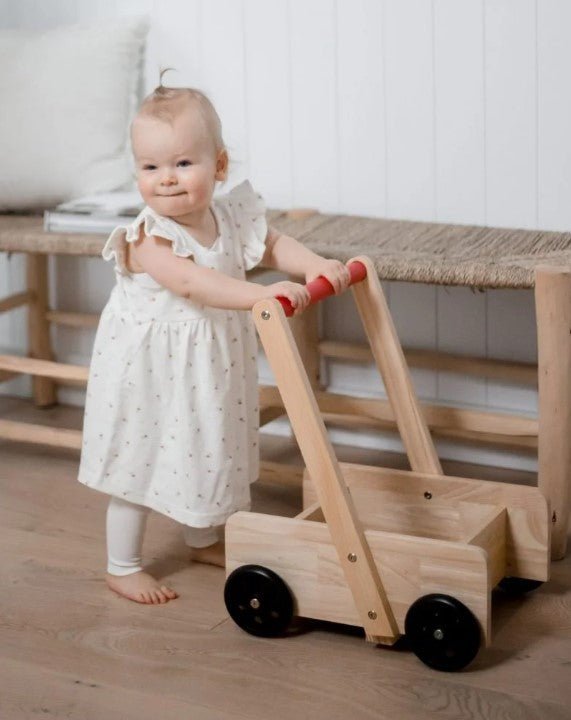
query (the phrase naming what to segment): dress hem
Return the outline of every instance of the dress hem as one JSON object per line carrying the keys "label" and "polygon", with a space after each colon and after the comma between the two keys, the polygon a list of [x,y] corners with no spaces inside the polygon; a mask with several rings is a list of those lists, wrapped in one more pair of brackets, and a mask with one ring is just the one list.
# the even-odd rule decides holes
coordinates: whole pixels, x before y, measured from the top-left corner
{"label": "dress hem", "polygon": [[[234,509],[216,514],[208,514],[182,510],[177,506],[167,507],[161,503],[155,502],[147,496],[143,495],[138,495],[129,491],[127,494],[122,492],[118,493],[90,484],[83,479],[78,478],[79,482],[89,488],[118,498],[122,500],[147,507],[180,523],[195,528],[207,528],[224,524],[230,516],[239,511],[249,511],[251,508],[251,499],[239,505]],[[256,481],[253,479],[250,484]]]}

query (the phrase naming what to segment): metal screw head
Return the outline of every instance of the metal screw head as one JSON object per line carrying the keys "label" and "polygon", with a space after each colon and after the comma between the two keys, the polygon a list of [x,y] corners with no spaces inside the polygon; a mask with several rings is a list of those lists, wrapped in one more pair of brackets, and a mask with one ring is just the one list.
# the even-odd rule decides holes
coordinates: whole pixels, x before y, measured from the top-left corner
{"label": "metal screw head", "polygon": [[438,628],[438,629],[435,630],[433,634],[433,637],[438,640],[442,640],[444,638],[444,634],[442,630]]}
{"label": "metal screw head", "polygon": [[256,598],[255,597],[251,599],[249,605],[254,609],[258,609],[260,606],[260,601]]}
{"label": "metal screw head", "polygon": [[432,497],[432,493],[428,491],[424,493],[425,500],[426,499],[430,500]]}
{"label": "metal screw head", "polygon": [[349,553],[348,556],[348,560],[351,562],[355,562],[357,561],[357,557],[355,553]]}
{"label": "metal screw head", "polygon": [[264,309],[261,313],[261,318],[265,320],[266,320],[270,319],[271,315],[269,311],[265,310]]}
{"label": "metal screw head", "polygon": [[377,619],[377,615],[376,611],[372,610],[368,612],[368,617],[373,620]]}

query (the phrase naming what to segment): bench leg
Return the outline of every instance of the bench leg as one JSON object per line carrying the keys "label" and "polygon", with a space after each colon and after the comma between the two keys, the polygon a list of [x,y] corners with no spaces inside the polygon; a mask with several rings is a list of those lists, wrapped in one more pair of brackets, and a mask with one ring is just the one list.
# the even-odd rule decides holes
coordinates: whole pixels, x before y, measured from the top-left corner
{"label": "bench leg", "polygon": [[[30,299],[28,309],[28,356],[36,359],[53,360],[50,338],[50,324],[46,317],[49,307],[48,274],[48,255],[36,253],[27,253],[26,260],[27,288],[30,294]],[[42,407],[50,406],[57,403],[57,390],[56,385],[52,380],[39,376],[33,376],[32,380],[34,401],[37,406]]]}
{"label": "bench leg", "polygon": [[553,560],[564,558],[566,551],[571,479],[571,272],[558,268],[541,267],[536,271],[535,296],[538,348],[539,425],[538,434],[538,480],[539,488],[550,503],[552,520],[552,534],[551,551]]}

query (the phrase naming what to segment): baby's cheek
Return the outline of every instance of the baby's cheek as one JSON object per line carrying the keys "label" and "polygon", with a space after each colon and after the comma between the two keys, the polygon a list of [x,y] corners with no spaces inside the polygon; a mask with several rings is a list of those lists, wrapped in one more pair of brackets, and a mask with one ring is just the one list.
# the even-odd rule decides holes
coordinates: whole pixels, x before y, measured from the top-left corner
{"label": "baby's cheek", "polygon": [[140,193],[145,201],[152,193],[152,182],[148,179],[140,177],[137,180],[137,185]]}
{"label": "baby's cheek", "polygon": [[202,176],[193,178],[193,181],[190,187],[190,189],[194,197],[195,202],[208,202],[210,199],[211,189],[211,185],[207,181],[205,177]]}

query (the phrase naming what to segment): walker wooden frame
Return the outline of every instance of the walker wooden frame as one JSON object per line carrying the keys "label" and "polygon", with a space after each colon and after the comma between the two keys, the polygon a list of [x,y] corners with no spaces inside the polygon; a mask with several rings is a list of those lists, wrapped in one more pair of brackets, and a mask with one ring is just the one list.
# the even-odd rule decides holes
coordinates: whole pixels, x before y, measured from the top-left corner
{"label": "walker wooden frame", "polygon": [[[242,628],[259,635],[278,634],[286,629],[279,616],[282,610],[271,610],[270,628],[265,628],[264,591],[248,590],[248,571],[253,568],[284,584],[293,599],[289,614],[363,627],[368,641],[390,645],[412,627],[411,610],[425,600],[415,653],[430,666],[444,670],[458,670],[473,659],[482,638],[487,646],[491,640],[491,590],[505,578],[521,578],[523,583],[539,584],[549,578],[551,521],[548,502],[538,488],[502,483],[444,476],[412,384],[409,372],[372,260],[361,255],[347,264],[356,279],[350,286],[412,467],[410,472],[338,462],[334,452],[286,316],[287,301],[270,299],[258,302],[253,309],[253,317],[304,460],[304,510],[293,519],[238,511],[226,525],[226,602],[231,615]],[[464,633],[455,611],[466,612],[477,622],[478,637],[472,650],[458,647]],[[435,598],[453,600],[455,619],[443,634],[442,606],[429,604]],[[240,579],[242,596],[234,598],[231,584],[243,568],[247,573]],[[240,619],[242,610],[249,618],[243,624]]]}

